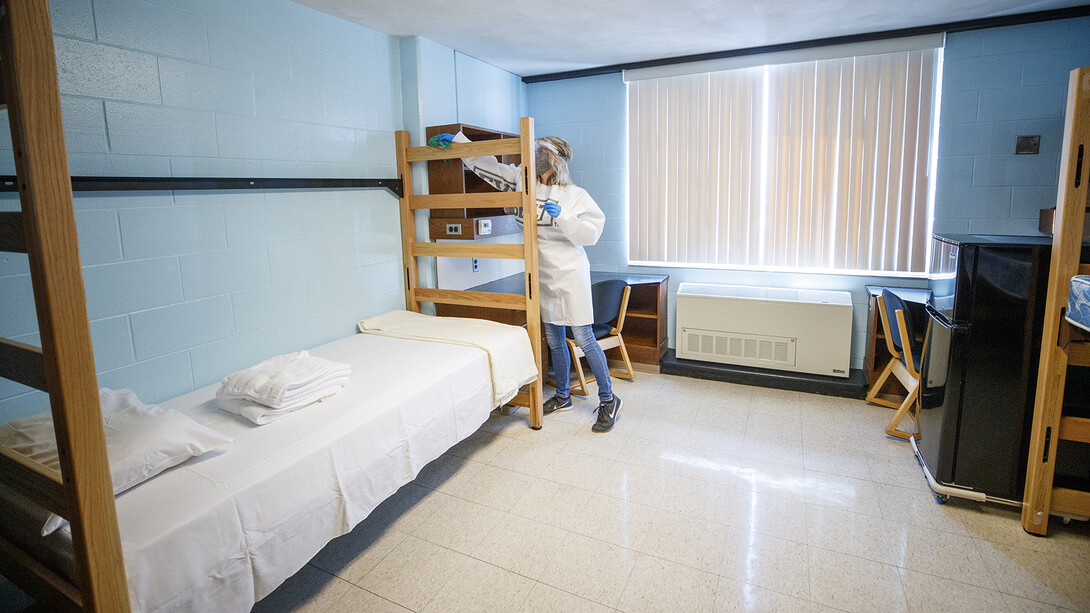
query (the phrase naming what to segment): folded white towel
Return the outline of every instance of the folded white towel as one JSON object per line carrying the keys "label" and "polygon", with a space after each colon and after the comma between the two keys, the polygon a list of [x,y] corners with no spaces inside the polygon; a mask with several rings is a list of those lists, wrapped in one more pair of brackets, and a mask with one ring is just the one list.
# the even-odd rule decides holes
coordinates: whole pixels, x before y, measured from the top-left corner
{"label": "folded white towel", "polygon": [[337,393],[347,384],[349,379],[345,377],[332,380],[326,386],[313,389],[310,394],[294,403],[280,408],[273,408],[246,399],[222,395],[223,387],[216,391],[217,403],[222,410],[244,417],[258,425],[265,425],[283,417],[293,412],[323,400]]}
{"label": "folded white towel", "polygon": [[276,356],[244,370],[233,373],[223,379],[221,390],[224,397],[244,399],[276,409],[298,404],[300,400],[311,396],[313,390],[328,387],[330,381],[349,377],[351,373],[350,366],[311,356],[306,350],[295,353]]}

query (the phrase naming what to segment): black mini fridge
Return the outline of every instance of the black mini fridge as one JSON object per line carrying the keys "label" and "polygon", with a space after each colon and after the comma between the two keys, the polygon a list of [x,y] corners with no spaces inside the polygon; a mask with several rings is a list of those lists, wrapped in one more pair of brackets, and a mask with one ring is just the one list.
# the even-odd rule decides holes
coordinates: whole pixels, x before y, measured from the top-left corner
{"label": "black mini fridge", "polygon": [[[932,237],[926,342],[921,369],[920,406],[921,438],[911,442],[932,489],[941,500],[951,495],[981,500],[1022,503],[1035,396],[1051,250],[1051,236],[936,235]],[[1061,441],[1054,483],[1079,489],[1090,489],[1090,444]],[[1090,418],[1090,368],[1068,368],[1064,414]],[[1084,242],[1081,261],[1090,263],[1090,243]]]}
{"label": "black mini fridge", "polygon": [[934,491],[941,499],[951,494],[981,500],[1021,501],[1023,492],[1043,324],[1044,299],[1051,251],[1051,237],[960,235],[933,236],[929,280],[930,297],[926,306],[929,326],[922,367],[920,404],[921,438],[913,445]]}

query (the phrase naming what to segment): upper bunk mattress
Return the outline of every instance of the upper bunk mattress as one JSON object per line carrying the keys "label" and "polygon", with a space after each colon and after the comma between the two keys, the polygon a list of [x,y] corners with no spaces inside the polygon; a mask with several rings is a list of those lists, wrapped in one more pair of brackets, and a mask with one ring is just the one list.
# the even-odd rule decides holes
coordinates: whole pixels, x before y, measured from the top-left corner
{"label": "upper bunk mattress", "polygon": [[1065,317],[1071,323],[1085,330],[1090,332],[1090,276],[1076,276],[1071,279],[1068,306]]}
{"label": "upper bunk mattress", "polygon": [[305,565],[329,540],[347,532],[431,461],[480,427],[494,407],[486,353],[470,347],[364,334],[359,334],[312,349],[313,356],[351,365],[351,382],[336,395],[262,427],[216,408],[215,384],[163,403],[235,439],[233,443],[188,462],[118,496],[117,512],[133,609],[147,611],[245,611]]}

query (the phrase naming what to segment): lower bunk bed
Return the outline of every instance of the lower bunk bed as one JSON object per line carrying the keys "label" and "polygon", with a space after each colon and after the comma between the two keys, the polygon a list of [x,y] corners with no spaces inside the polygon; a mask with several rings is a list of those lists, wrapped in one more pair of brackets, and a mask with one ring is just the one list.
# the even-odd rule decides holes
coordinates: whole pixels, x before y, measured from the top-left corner
{"label": "lower bunk bed", "polygon": [[[354,335],[312,349],[310,355],[351,366],[351,381],[337,394],[261,427],[217,407],[215,384],[160,404],[234,439],[230,444],[196,457],[117,496],[116,506],[132,609],[140,611],[246,611],[305,565],[330,540],[348,532],[384,500],[415,477],[424,466],[476,430],[527,381],[525,376],[510,389],[496,389],[496,365],[527,364],[537,373],[524,329],[486,322],[513,330],[523,341],[494,345],[487,351],[448,339],[441,342],[420,340],[403,330]],[[35,556],[62,576],[74,581],[70,534],[63,528],[44,538],[39,531],[48,512],[7,491],[0,511],[7,519],[0,528],[1,535]]]}

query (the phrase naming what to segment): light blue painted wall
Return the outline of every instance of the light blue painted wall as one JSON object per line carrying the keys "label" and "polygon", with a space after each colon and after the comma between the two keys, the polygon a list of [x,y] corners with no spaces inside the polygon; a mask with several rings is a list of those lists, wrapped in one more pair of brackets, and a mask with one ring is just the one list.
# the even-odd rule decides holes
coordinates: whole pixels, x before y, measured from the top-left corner
{"label": "light blue painted wall", "polygon": [[[1090,18],[1076,19],[952,34],[947,39],[938,156],[936,228],[945,231],[1001,233],[1036,233],[1037,209],[1055,204],[1067,71],[1090,62]],[[576,79],[537,83],[529,85],[530,113],[536,118],[538,135],[556,134],[570,141],[575,153],[571,166],[574,181],[588,190],[608,216],[601,242],[587,250],[595,271],[670,274],[668,331],[674,348],[676,290],[680,282],[695,282],[851,291],[854,307],[851,367],[860,369],[864,358],[867,302],[865,285],[926,286],[917,279],[627,266],[626,87],[619,73]],[[1042,134],[1042,155],[1013,156],[1015,134]]]}
{"label": "light blue painted wall", "polygon": [[[76,175],[331,177],[396,177],[393,131],[403,125],[398,40],[285,0],[209,0],[198,2],[111,0],[66,0],[51,2],[70,169]],[[99,385],[132,388],[146,401],[156,402],[214,382],[228,373],[278,353],[307,348],[351,333],[358,319],[403,306],[398,201],[386,190],[77,193],[75,207]],[[2,254],[0,258],[0,335],[31,343],[38,341],[26,256]],[[4,380],[0,382],[0,423],[48,408],[46,395]],[[0,129],[0,174],[14,173],[6,120]],[[11,211],[18,205],[9,197],[0,206]]]}
{"label": "light blue painted wall", "polygon": [[[1068,78],[1071,69],[1090,64],[1090,18],[1074,19],[948,34],[945,51],[943,95],[941,105],[934,229],[938,231],[998,234],[1037,234],[1039,209],[1053,207],[1056,202]],[[1036,155],[1014,155],[1017,135],[1040,135],[1040,153]]]}

